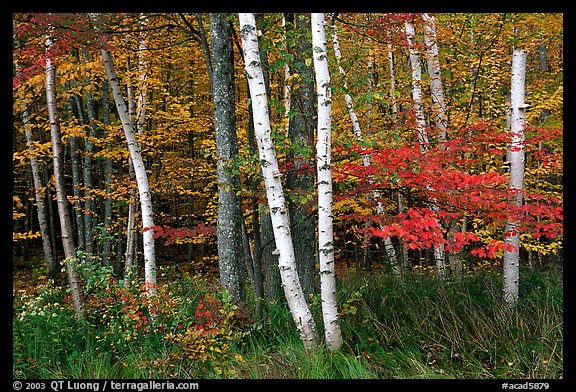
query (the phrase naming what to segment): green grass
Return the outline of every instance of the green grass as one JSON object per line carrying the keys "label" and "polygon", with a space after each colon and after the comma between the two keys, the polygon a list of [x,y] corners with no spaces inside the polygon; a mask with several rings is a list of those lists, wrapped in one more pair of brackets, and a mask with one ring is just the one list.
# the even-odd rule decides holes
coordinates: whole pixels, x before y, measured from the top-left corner
{"label": "green grass", "polygon": [[[15,301],[15,316],[25,314],[21,319],[15,317],[13,325],[14,349],[14,378],[218,378],[361,379],[470,378],[475,379],[520,378],[554,379],[563,376],[563,296],[562,277],[553,273],[526,269],[521,272],[520,302],[512,312],[503,304],[500,272],[485,270],[442,285],[434,278],[427,276],[411,276],[401,284],[392,277],[375,274],[353,276],[339,283],[339,302],[342,308],[341,327],[345,344],[337,353],[331,353],[323,345],[312,351],[304,351],[285,303],[268,306],[268,322],[255,324],[249,320],[232,321],[218,335],[190,340],[163,338],[168,331],[151,333],[117,345],[104,344],[105,325],[75,319],[71,308],[53,305],[62,302],[65,292],[47,287],[35,297],[20,298]],[[179,307],[172,315],[180,320],[192,320],[196,304],[185,302],[183,298],[199,297],[209,289],[200,277],[179,277],[180,281],[170,285],[170,293]],[[319,301],[314,296],[311,300],[311,309],[322,333]],[[174,332],[175,320],[165,320]],[[198,345],[206,345],[204,352],[197,351]]]}

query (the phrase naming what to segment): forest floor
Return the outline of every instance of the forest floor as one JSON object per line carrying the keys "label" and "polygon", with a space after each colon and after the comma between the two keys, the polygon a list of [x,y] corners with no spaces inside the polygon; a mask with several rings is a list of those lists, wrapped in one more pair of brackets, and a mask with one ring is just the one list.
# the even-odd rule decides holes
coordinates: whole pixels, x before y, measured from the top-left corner
{"label": "forest floor", "polygon": [[[118,289],[107,283],[107,289],[92,292],[86,322],[82,323],[75,318],[65,286],[53,285],[41,268],[15,268],[13,274],[14,314],[13,335],[14,339],[13,370],[14,378],[134,378],[353,379],[504,379],[563,379],[563,297],[562,276],[551,271],[524,269],[521,274],[520,303],[512,312],[504,308],[501,297],[501,272],[499,268],[470,268],[461,279],[440,284],[432,274],[413,273],[401,284],[377,264],[368,273],[339,262],[338,272],[340,317],[344,346],[336,353],[329,353],[322,345],[311,353],[303,349],[292,321],[285,303],[268,304],[265,308],[266,321],[257,320],[250,316],[253,308],[239,309],[217,289],[218,271],[204,265],[202,269],[182,263],[159,265],[159,299],[168,315],[154,326],[134,316],[147,310],[143,303],[129,302],[144,298],[126,291],[117,291],[118,297],[128,298],[128,302],[114,303],[109,294]],[[309,306],[318,324],[319,334],[323,334],[320,300],[318,294],[309,297]]]}

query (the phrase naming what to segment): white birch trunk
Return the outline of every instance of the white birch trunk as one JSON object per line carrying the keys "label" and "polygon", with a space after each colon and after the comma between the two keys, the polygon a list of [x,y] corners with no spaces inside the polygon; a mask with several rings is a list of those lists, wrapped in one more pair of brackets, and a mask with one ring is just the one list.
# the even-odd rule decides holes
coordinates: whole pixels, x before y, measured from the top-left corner
{"label": "white birch trunk", "polygon": [[[511,86],[511,128],[512,136],[510,146],[510,170],[509,189],[511,193],[511,203],[514,208],[521,207],[523,202],[524,177],[525,163],[524,143],[525,111],[527,106],[524,101],[525,93],[526,52],[520,48],[513,51]],[[509,307],[514,307],[518,300],[519,270],[519,256],[520,236],[517,218],[507,220],[506,233],[509,234],[504,240],[506,246],[504,250],[503,261],[504,289],[504,299]],[[509,250],[509,244],[513,246],[515,250]]]}
{"label": "white birch trunk", "polygon": [[[290,87],[289,81],[290,75],[290,69],[287,60],[284,65],[284,84],[283,93],[284,111],[285,129],[286,137],[288,137],[291,100]],[[282,48],[287,51],[286,36],[285,32],[286,22],[284,15],[282,21],[282,27],[284,31],[282,39]]]}
{"label": "white birch trunk", "polygon": [[290,311],[305,348],[310,349],[317,347],[318,339],[315,322],[307,305],[297,272],[295,258],[290,229],[288,215],[276,153],[272,140],[267,97],[260,57],[256,32],[256,24],[254,14],[248,13],[239,13],[242,44],[244,52],[245,71],[247,75],[253,112],[255,136],[257,141],[261,168],[263,176],[277,250],[278,262],[282,284]]}
{"label": "white birch trunk", "polygon": [[[414,42],[415,32],[412,23],[407,20],[405,23],[405,30],[408,43],[412,73],[412,90],[413,106],[415,113],[417,130],[421,153],[425,154],[429,146],[429,140],[426,130],[426,126],[422,102],[421,75],[420,56],[415,47]],[[443,281],[445,277],[445,263],[444,246],[440,244],[434,247],[434,256],[436,263],[437,272],[440,280]],[[433,211],[437,212],[438,208],[435,203],[435,199],[432,199],[432,206]]]}
{"label": "white birch trunk", "polygon": [[446,140],[446,135],[448,124],[448,116],[443,94],[443,87],[441,79],[441,72],[439,60],[436,34],[435,17],[425,13],[422,15],[424,22],[424,41],[426,46],[427,54],[428,71],[430,79],[430,87],[433,104],[433,109],[436,117],[435,122],[438,129],[438,134],[439,142],[442,143]]}
{"label": "white birch trunk", "polygon": [[53,159],[54,177],[63,246],[66,259],[66,266],[69,284],[71,289],[73,306],[77,315],[82,315],[84,312],[84,296],[79,275],[76,269],[76,256],[75,247],[69,210],[69,203],[65,191],[64,180],[63,151],[60,132],[59,119],[57,108],[57,104],[55,78],[56,68],[49,53],[52,47],[53,43],[50,32],[46,38],[46,47],[47,51],[46,62],[46,77],[45,81],[46,89],[46,98],[50,125]]}
{"label": "white birch trunk", "polygon": [[[28,105],[26,101],[25,91],[22,87],[19,92],[19,97],[22,108],[22,118],[24,129],[25,137],[29,152],[34,188],[34,193],[37,207],[39,227],[41,235],[43,250],[48,272],[51,277],[55,277],[57,271],[57,267],[52,250],[52,246],[50,242],[48,220],[46,210],[38,161],[34,151],[32,128],[29,116],[29,112]],[[16,71],[16,75],[20,74],[17,61],[15,59],[14,64]],[[14,35],[13,38],[17,49],[20,46]],[[13,28],[15,28],[15,21],[13,21]]]}
{"label": "white birch trunk", "polygon": [[136,129],[139,134],[143,132],[146,119],[147,93],[148,81],[148,63],[146,57],[148,53],[148,45],[147,40],[148,34],[146,30],[147,26],[146,19],[143,14],[140,14],[140,21],[141,31],[139,34],[139,41],[138,60],[139,68],[138,72],[139,90],[136,107]]}
{"label": "white birch trunk", "polygon": [[154,227],[152,201],[147,175],[141,153],[140,147],[134,133],[134,125],[123,97],[118,80],[110,51],[101,48],[101,53],[108,80],[111,88],[118,113],[120,117],[133,165],[138,186],[142,216],[143,229],[148,229],[143,234],[145,277],[146,291],[150,294],[156,294],[157,290],[156,285],[156,274],[155,251],[153,234],[153,230],[147,228]]}
{"label": "white birch trunk", "polygon": [[[353,126],[354,132],[358,140],[362,141],[363,137],[359,121],[353,106],[353,101],[351,96],[348,91],[348,88],[344,70],[340,64],[341,62],[341,55],[335,22],[333,19],[332,28],[332,39],[333,47],[338,66],[339,72],[343,79],[344,94],[346,106]],[[399,267],[395,250],[390,236],[384,237],[385,248],[388,258],[397,277],[401,280],[402,273]],[[372,195],[377,202],[377,214],[381,216],[384,212],[384,208],[379,200],[380,198],[380,192],[376,190],[373,190]],[[371,158],[370,154],[362,154],[363,165],[367,167],[371,165]],[[372,178],[369,182],[373,183]]]}
{"label": "white birch trunk", "polygon": [[388,53],[387,53],[389,69],[390,77],[390,95],[393,118],[396,119],[398,118],[398,107],[396,97],[395,71],[393,53],[393,51],[391,43],[388,43]]}
{"label": "white birch trunk", "polygon": [[418,139],[420,146],[420,150],[423,154],[428,149],[429,143],[428,137],[426,131],[426,126],[424,113],[422,103],[422,91],[421,84],[422,76],[419,53],[416,51],[414,42],[415,32],[412,23],[407,20],[405,23],[405,28],[409,51],[410,60],[412,72],[412,93],[413,107],[415,114],[416,126]]}
{"label": "white birch trunk", "polygon": [[[318,216],[318,236],[322,311],[325,330],[325,338],[327,347],[332,351],[338,350],[342,344],[342,338],[338,315],[337,304],[335,271],[332,204],[331,140],[331,118],[332,96],[325,40],[324,13],[311,13],[313,62],[315,73],[318,104],[317,147]],[[351,103],[346,105],[351,109]],[[358,121],[355,117],[357,127]]]}

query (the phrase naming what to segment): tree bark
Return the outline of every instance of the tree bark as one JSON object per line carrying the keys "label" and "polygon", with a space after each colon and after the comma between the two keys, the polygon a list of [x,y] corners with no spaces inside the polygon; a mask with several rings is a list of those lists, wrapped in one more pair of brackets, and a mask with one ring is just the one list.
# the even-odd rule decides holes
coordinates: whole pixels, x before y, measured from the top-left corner
{"label": "tree bark", "polygon": [[46,62],[46,97],[50,124],[55,184],[62,237],[63,246],[66,259],[66,267],[68,275],[68,280],[71,291],[73,305],[77,315],[81,316],[84,312],[84,296],[79,274],[76,270],[76,254],[69,210],[69,205],[66,194],[65,187],[64,178],[63,155],[57,106],[55,78],[55,72],[56,68],[50,55],[50,51],[53,43],[50,33],[46,39],[46,47],[47,51]]}
{"label": "tree bark", "polygon": [[332,96],[325,40],[324,13],[311,13],[313,58],[316,81],[318,117],[317,164],[318,204],[318,232],[321,296],[321,300],[326,344],[329,350],[334,351],[338,350],[342,344],[342,337],[338,315],[334,252],[332,202],[333,198],[331,160],[331,118]]}
{"label": "tree bark", "polygon": [[[429,141],[426,129],[426,125],[422,101],[422,96],[420,56],[416,50],[414,41],[415,33],[414,28],[411,22],[406,19],[405,28],[410,56],[410,61],[412,69],[412,87],[413,109],[415,113],[417,133],[421,153],[425,154],[429,147]],[[434,247],[434,256],[436,263],[436,269],[440,280],[444,282],[445,276],[445,260],[444,247],[441,243]],[[433,198],[431,201],[431,207],[433,211],[437,212],[438,208]]]}
{"label": "tree bark", "polygon": [[106,73],[114,98],[116,106],[122,125],[132,161],[134,166],[140,199],[142,218],[143,239],[145,278],[146,292],[152,295],[157,294],[156,279],[156,268],[154,240],[152,227],[154,226],[152,200],[147,175],[141,153],[141,149],[134,133],[134,124],[129,113],[121,91],[110,51],[105,49],[101,49],[101,53]]}
{"label": "tree bark", "polygon": [[34,194],[36,202],[39,226],[42,242],[44,257],[46,261],[47,271],[52,278],[55,278],[58,271],[58,266],[55,261],[50,240],[48,223],[42,182],[39,167],[38,160],[35,155],[34,145],[28,107],[25,100],[25,94],[22,89],[20,92],[20,100],[23,107],[22,114],[26,143],[27,143],[30,156],[30,160],[34,189]]}
{"label": "tree bark", "polygon": [[[511,210],[517,211],[523,203],[524,178],[525,162],[524,143],[525,111],[527,106],[524,101],[525,93],[526,52],[522,49],[514,49],[512,61],[511,94],[511,141],[509,145],[510,157],[510,172],[509,185]],[[514,307],[518,300],[520,235],[518,227],[519,216],[511,216],[506,224],[504,241],[505,245],[503,259],[504,293],[504,300],[510,308]]]}
{"label": "tree bark", "polygon": [[242,261],[244,257],[242,253],[243,248],[241,235],[242,231],[242,216],[239,201],[236,192],[239,187],[238,177],[234,172],[234,164],[238,153],[236,129],[235,99],[234,88],[234,72],[232,60],[232,46],[225,14],[210,13],[210,23],[213,76],[212,85],[217,162],[218,200],[218,218],[217,231],[218,255],[220,274],[220,283],[236,301],[245,302],[245,294],[242,279]]}
{"label": "tree bark", "polygon": [[306,57],[311,55],[312,50],[309,36],[310,32],[310,18],[301,14],[295,14],[293,23],[289,23],[298,33],[298,40],[295,44],[293,69],[291,73],[299,75],[298,79],[293,79],[290,91],[290,116],[288,134],[291,147],[287,155],[287,160],[289,164],[286,181],[286,189],[292,200],[289,204],[289,210],[296,261],[301,284],[305,294],[315,293],[317,286],[316,282],[317,278],[315,269],[316,259],[316,242],[315,223],[310,217],[313,207],[312,202],[307,200],[306,196],[314,193],[314,164],[313,160],[314,140],[314,119],[313,110],[315,102],[314,89],[314,70],[306,62]]}
{"label": "tree bark", "polygon": [[[351,120],[356,137],[361,143],[363,139],[362,132],[358,118],[354,109],[353,100],[348,90],[345,72],[341,65],[341,55],[335,22],[334,18],[332,21],[332,39],[334,51],[340,73],[343,79],[344,94],[346,106]],[[395,249],[389,236],[384,238],[385,250],[390,264],[394,272],[398,279],[402,279],[402,273],[397,258]],[[371,192],[371,196],[377,201],[376,212],[379,215],[383,215],[384,211],[384,207],[380,201],[380,192],[376,190]],[[363,154],[362,157],[363,164],[366,168],[371,165],[371,158],[370,154]],[[369,262],[365,261],[365,266],[367,266]],[[364,244],[368,243],[367,239],[365,239]]]}
{"label": "tree bark", "polygon": [[263,76],[256,32],[256,24],[254,14],[240,13],[239,17],[241,29],[241,36],[244,55],[245,69],[248,79],[251,96],[256,136],[261,166],[277,249],[279,269],[285,294],[292,317],[305,348],[310,349],[317,347],[318,339],[315,322],[307,305],[297,272],[294,251],[282,183],[275,149],[272,142],[269,116],[268,101]]}

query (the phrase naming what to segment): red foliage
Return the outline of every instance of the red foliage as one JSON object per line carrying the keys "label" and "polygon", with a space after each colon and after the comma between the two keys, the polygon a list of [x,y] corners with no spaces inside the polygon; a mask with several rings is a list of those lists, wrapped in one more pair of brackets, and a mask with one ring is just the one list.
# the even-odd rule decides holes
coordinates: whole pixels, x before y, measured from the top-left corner
{"label": "red foliage", "polygon": [[213,226],[208,226],[200,222],[194,229],[190,229],[186,227],[174,228],[167,225],[148,227],[144,228],[143,232],[150,230],[154,230],[153,238],[156,239],[161,237],[165,239],[165,245],[170,245],[174,243],[178,238],[192,238],[200,236],[204,236],[213,234],[216,232],[216,228]]}
{"label": "red foliage", "polygon": [[[474,246],[473,256],[492,258],[496,251],[506,248],[503,241],[493,241],[488,244],[481,244],[477,235],[472,232],[457,232],[450,238],[445,234],[452,220],[478,219],[487,227],[502,232],[507,220],[517,221],[520,232],[528,232],[535,238],[555,238],[562,233],[562,200],[549,194],[541,195],[528,190],[523,191],[524,205],[519,208],[511,203],[511,197],[519,190],[509,190],[508,177],[498,163],[486,164],[505,160],[506,146],[510,136],[496,127],[480,122],[458,132],[452,132],[451,139],[440,145],[429,145],[425,152],[421,152],[419,146],[409,143],[399,146],[397,142],[387,145],[386,140],[380,141],[380,148],[368,148],[358,145],[338,147],[335,153],[349,156],[351,151],[358,158],[365,154],[370,154],[371,166],[365,166],[360,159],[334,166],[334,181],[346,184],[346,194],[340,195],[338,199],[354,197],[377,191],[381,196],[379,200],[367,198],[366,204],[374,206],[378,202],[385,206],[390,204],[390,198],[398,191],[412,204],[406,212],[383,216],[365,216],[361,211],[346,215],[345,219],[369,220],[379,227],[370,227],[368,232],[372,235],[382,237],[392,236],[402,239],[409,249],[418,249],[445,246],[447,251],[456,252],[466,245]],[[534,132],[537,137],[527,136],[524,148],[531,153],[531,158],[552,168],[562,161],[550,153],[534,147],[540,141],[558,137],[558,131],[541,129]]]}

